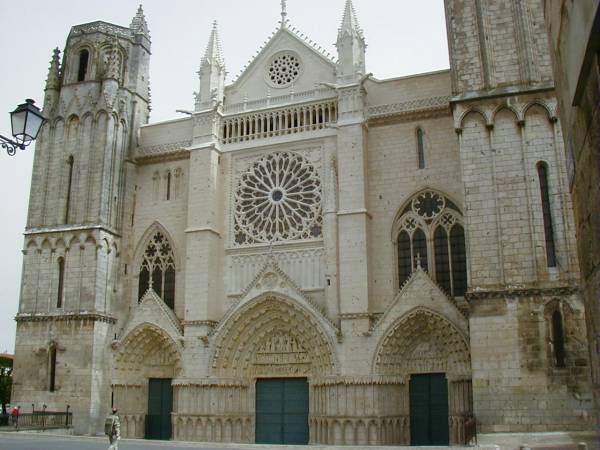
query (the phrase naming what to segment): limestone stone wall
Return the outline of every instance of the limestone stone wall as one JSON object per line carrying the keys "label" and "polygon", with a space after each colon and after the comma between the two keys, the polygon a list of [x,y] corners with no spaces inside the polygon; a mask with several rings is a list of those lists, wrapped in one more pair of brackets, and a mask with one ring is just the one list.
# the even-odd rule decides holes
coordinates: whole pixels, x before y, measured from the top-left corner
{"label": "limestone stone wall", "polygon": [[552,73],[547,44],[543,30],[543,12],[541,0],[516,1],[510,0],[500,0],[492,2],[464,0],[446,0],[445,5],[452,78],[453,82],[453,94],[462,94],[490,89],[531,84],[546,84],[552,82]]}
{"label": "limestone stone wall", "polygon": [[[76,433],[81,434],[93,433],[102,426],[102,422],[110,407],[109,382],[106,364],[109,355],[107,351],[108,343],[112,338],[112,324],[99,321],[94,317],[75,317],[69,318],[60,318],[41,320],[18,320],[16,345],[15,349],[16,363],[14,368],[13,397],[22,408],[22,412],[31,412],[33,403],[35,410],[42,410],[43,405],[47,405],[47,410],[65,412],[68,404],[73,415],[73,425]],[[52,345],[56,350],[56,383],[54,392],[49,392],[49,352]],[[95,357],[87,359],[82,356],[91,354]]]}
{"label": "limestone stone wall", "polygon": [[[371,269],[372,284],[371,301],[371,312],[381,312],[390,304],[400,288],[397,275],[397,253],[395,239],[393,232],[395,222],[411,197],[423,189],[430,188],[446,194],[463,209],[463,196],[457,138],[452,128],[452,119],[449,113],[436,117],[426,117],[397,122],[375,124],[370,127],[369,134],[368,170],[369,176],[369,194],[368,201],[371,218],[371,241],[369,256],[372,262]],[[418,170],[416,128],[422,128],[424,135],[425,168]]]}

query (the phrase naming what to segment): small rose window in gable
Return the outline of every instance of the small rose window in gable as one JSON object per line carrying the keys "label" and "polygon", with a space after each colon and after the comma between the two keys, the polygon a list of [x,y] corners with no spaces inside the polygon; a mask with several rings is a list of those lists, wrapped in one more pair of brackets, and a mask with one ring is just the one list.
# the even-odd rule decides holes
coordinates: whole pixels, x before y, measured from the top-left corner
{"label": "small rose window in gable", "polygon": [[271,62],[267,68],[267,74],[270,81],[275,87],[287,87],[296,81],[300,75],[301,63],[299,56],[290,52],[276,54],[271,60]]}

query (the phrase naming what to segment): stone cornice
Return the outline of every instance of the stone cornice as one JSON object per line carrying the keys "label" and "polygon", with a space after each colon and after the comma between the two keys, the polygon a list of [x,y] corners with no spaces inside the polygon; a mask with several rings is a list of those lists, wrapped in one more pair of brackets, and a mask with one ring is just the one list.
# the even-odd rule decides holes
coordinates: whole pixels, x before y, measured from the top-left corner
{"label": "stone cornice", "polygon": [[15,316],[15,322],[46,322],[69,321],[97,321],[112,324],[116,323],[117,319],[116,318],[102,313],[94,312],[67,312],[63,313],[56,313],[38,314],[20,313]]}
{"label": "stone cornice", "polygon": [[120,232],[108,227],[101,225],[56,225],[58,226],[51,227],[27,228],[23,234],[27,236],[34,235],[42,234],[63,233],[68,232],[91,231],[103,231],[112,235],[115,237],[121,237]]}
{"label": "stone cornice", "polygon": [[569,286],[543,287],[533,287],[511,288],[500,289],[480,290],[466,293],[464,298],[468,301],[487,299],[511,297],[551,296],[562,296],[575,294],[579,292],[579,288],[575,286],[571,285]]}
{"label": "stone cornice", "polygon": [[439,96],[427,98],[417,99],[404,102],[369,107],[368,112],[370,121],[374,120],[379,121],[382,119],[404,117],[408,118],[417,115],[439,115],[443,113],[450,114],[449,103],[450,105],[450,96]]}
{"label": "stone cornice", "polygon": [[530,94],[554,90],[554,84],[550,82],[533,87],[531,86],[509,86],[490,90],[469,92],[449,98],[451,103],[458,103],[468,101],[482,100],[501,97]]}
{"label": "stone cornice", "polygon": [[153,162],[157,160],[166,158],[171,159],[185,159],[189,158],[189,151],[186,149],[192,145],[192,140],[182,140],[180,141],[172,142],[155,145],[138,147],[135,152],[135,158],[137,162],[150,160]]}

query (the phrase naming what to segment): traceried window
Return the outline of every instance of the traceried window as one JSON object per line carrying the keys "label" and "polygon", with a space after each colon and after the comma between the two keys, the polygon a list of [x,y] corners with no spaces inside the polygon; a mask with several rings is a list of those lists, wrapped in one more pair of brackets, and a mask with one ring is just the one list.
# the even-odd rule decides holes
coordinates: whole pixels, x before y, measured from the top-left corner
{"label": "traceried window", "polygon": [[254,162],[240,177],[235,193],[234,237],[236,245],[240,245],[320,238],[322,234],[321,185],[317,170],[306,158],[298,154],[289,152],[276,152],[265,156]]}
{"label": "traceried window", "polygon": [[417,265],[429,273],[432,278],[451,296],[464,296],[467,286],[465,237],[460,210],[453,202],[435,191],[427,190],[415,195],[403,211],[395,226],[398,262],[398,275],[400,287],[406,282]]}
{"label": "traceried window", "polygon": [[140,301],[146,292],[151,289],[172,309],[174,309],[175,291],[175,266],[173,250],[169,241],[162,232],[156,232],[153,236],[146,248],[140,270],[139,275],[139,280],[138,301]]}
{"label": "traceried window", "polygon": [[542,209],[546,251],[547,259],[547,267],[556,267],[556,257],[551,208],[549,193],[547,170],[547,166],[544,162],[537,163],[537,169],[539,181]]}
{"label": "traceried window", "polygon": [[290,85],[298,79],[301,68],[301,64],[299,56],[290,52],[286,52],[275,55],[272,59],[271,62],[267,68],[267,74],[270,81],[275,87],[285,87]]}

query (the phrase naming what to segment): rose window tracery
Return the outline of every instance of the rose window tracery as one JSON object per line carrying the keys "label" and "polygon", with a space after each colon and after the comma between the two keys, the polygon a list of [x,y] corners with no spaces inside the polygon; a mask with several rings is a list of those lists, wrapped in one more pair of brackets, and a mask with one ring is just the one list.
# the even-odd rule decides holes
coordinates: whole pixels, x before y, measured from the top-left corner
{"label": "rose window tracery", "polygon": [[261,158],[254,162],[241,176],[235,192],[235,207],[234,240],[237,245],[317,238],[322,237],[321,184],[317,170],[306,158],[298,154],[287,152],[275,152]]}
{"label": "rose window tracery", "polygon": [[275,87],[285,87],[296,81],[299,76],[301,68],[301,63],[299,58],[296,54],[288,53],[275,55],[267,69],[268,78]]}
{"label": "rose window tracery", "polygon": [[444,209],[445,205],[444,197],[432,191],[425,191],[414,198],[412,202],[412,208],[415,213],[426,219],[431,219],[435,217]]}

